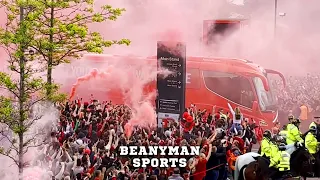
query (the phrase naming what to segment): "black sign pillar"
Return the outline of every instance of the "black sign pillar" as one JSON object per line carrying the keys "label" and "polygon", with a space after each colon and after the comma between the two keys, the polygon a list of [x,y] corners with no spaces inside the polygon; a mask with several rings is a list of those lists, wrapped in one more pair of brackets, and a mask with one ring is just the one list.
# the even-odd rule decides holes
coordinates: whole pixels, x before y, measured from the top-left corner
{"label": "black sign pillar", "polygon": [[172,73],[166,77],[158,73],[157,80],[157,88],[158,92],[157,101],[158,127],[162,127],[162,119],[173,119],[178,121],[181,115],[185,109],[185,98],[186,76],[186,44],[179,42],[157,42],[157,48],[158,70],[163,69],[167,69]]}

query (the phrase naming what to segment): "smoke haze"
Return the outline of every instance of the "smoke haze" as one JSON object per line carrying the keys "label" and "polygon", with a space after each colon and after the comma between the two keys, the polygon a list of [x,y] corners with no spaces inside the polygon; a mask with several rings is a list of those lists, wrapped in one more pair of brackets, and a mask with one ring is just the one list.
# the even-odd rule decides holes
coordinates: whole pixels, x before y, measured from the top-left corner
{"label": "smoke haze", "polygon": [[[24,149],[28,151],[24,155],[24,162],[29,165],[24,169],[23,179],[28,180],[28,179],[37,180],[49,180],[50,178],[44,176],[48,176],[47,166],[35,166],[36,160],[39,159],[39,152],[38,147],[44,140],[48,140],[47,136],[50,135],[50,130],[56,126],[58,122],[59,117],[59,113],[57,109],[51,104],[43,103],[45,104],[39,104],[34,106],[34,114],[33,112],[34,117],[42,117],[35,122],[25,134],[24,139],[24,143],[32,139],[29,148]],[[18,179],[18,168],[14,162],[10,159],[1,155],[0,158],[2,164],[0,168],[0,179]],[[6,150],[11,144],[3,139],[1,139],[1,144]],[[18,139],[12,132],[10,137]],[[12,151],[12,156],[15,157],[14,152],[16,151]]]}
{"label": "smoke haze", "polygon": [[[278,0],[278,7],[276,29],[276,37],[274,40],[274,1],[250,0],[244,1],[244,6],[239,6],[229,3],[225,0],[204,0],[200,1],[188,0],[142,0],[138,1],[122,0],[108,0],[110,1],[96,0],[96,6],[106,3],[113,5],[115,7],[124,7],[127,11],[115,22],[110,22],[93,26],[93,30],[99,30],[108,39],[117,39],[125,37],[133,41],[129,47],[121,46],[117,46],[106,49],[105,53],[148,55],[156,55],[156,40],[179,40],[187,43],[187,56],[200,56],[204,55],[242,58],[246,58],[267,68],[275,69],[287,74],[294,75],[298,75],[317,71],[316,65],[319,54],[317,42],[320,38],[317,33],[320,28],[316,23],[316,19],[320,13],[320,2],[315,0],[311,0],[306,3],[298,0]],[[219,50],[208,49],[202,48],[201,42],[202,36],[202,26],[203,20],[216,19],[226,19],[231,17],[249,19],[249,26],[242,29],[242,31],[235,33],[221,42]],[[237,4],[241,4],[241,0],[236,1],[229,0]],[[279,13],[286,13],[286,16],[280,16]]]}

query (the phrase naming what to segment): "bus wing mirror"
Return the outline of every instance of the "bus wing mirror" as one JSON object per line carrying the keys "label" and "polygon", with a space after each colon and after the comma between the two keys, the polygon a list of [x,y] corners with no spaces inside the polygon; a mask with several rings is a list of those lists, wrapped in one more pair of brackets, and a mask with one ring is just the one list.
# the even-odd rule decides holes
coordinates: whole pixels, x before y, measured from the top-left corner
{"label": "bus wing mirror", "polygon": [[286,82],[285,78],[283,74],[277,71],[269,69],[265,69],[266,73],[269,74],[274,74],[279,75],[283,82],[284,88],[286,87]]}
{"label": "bus wing mirror", "polygon": [[263,84],[264,87],[266,91],[269,91],[270,90],[267,78],[265,76],[258,74],[246,72],[243,74],[253,77],[258,77],[262,80]]}
{"label": "bus wing mirror", "polygon": [[256,112],[260,109],[258,107],[259,105],[257,101],[253,101],[253,103],[252,108],[253,112]]}

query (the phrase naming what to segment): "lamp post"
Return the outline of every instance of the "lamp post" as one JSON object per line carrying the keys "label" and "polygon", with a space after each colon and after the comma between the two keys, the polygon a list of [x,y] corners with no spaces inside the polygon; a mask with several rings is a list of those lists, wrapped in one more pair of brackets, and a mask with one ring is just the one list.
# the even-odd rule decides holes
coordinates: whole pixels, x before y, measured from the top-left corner
{"label": "lamp post", "polygon": [[277,34],[276,30],[277,32],[277,12],[278,0],[275,0],[274,3],[274,37],[276,37],[276,32]]}
{"label": "lamp post", "polygon": [[278,16],[282,17],[286,16],[286,13],[284,12],[279,12],[278,14],[278,0],[275,0],[274,5],[274,37],[276,37],[277,33],[277,18]]}

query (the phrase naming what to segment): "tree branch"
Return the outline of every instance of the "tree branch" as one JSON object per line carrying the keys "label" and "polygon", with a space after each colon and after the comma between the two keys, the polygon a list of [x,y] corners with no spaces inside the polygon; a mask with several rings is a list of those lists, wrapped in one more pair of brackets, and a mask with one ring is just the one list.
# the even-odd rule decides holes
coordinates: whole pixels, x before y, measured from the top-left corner
{"label": "tree branch", "polygon": [[6,134],[5,135],[3,130],[1,130],[0,133],[1,137],[2,136],[0,140],[0,142],[4,140],[7,140],[10,144],[11,145],[10,148],[16,151],[17,155],[18,153],[17,149],[18,149],[14,144],[16,143],[10,139]]}
{"label": "tree branch", "polygon": [[14,157],[4,152],[0,151],[0,154],[5,156],[9,158],[14,161],[14,162],[17,166],[19,163]]}

